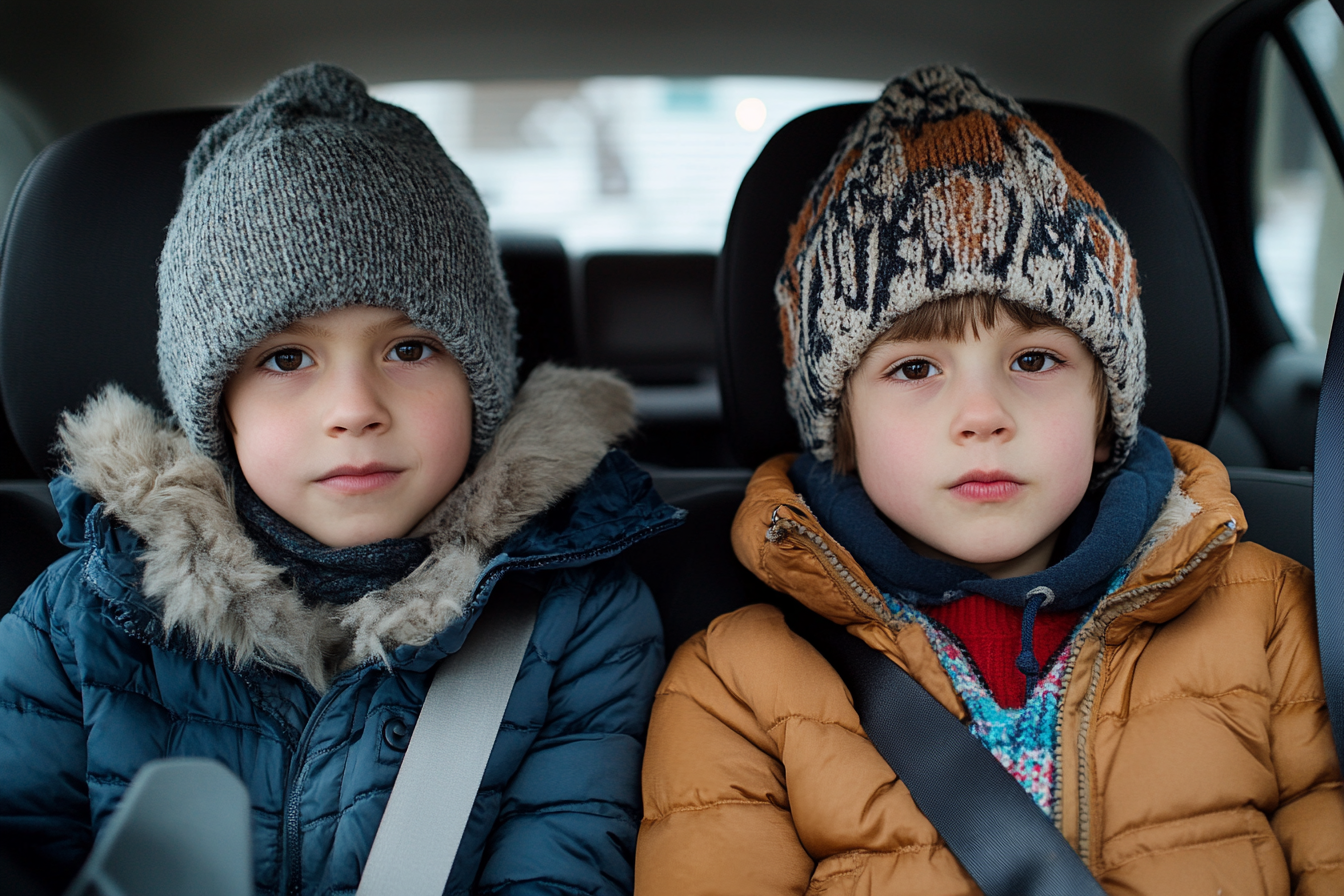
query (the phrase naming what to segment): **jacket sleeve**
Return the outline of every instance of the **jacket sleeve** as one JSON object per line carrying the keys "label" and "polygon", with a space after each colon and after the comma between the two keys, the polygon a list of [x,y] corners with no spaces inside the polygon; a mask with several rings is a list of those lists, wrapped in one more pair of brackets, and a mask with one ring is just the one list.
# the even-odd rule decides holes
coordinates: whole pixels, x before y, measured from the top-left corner
{"label": "jacket sleeve", "polygon": [[1280,805],[1270,820],[1288,861],[1294,893],[1300,896],[1344,892],[1344,797],[1323,687],[1312,595],[1311,572],[1295,564],[1279,575],[1274,624],[1267,646],[1269,669],[1276,697],[1271,708],[1271,752],[1280,791]]}
{"label": "jacket sleeve", "polygon": [[79,588],[78,554],[70,556],[48,568],[0,621],[0,782],[0,846],[7,858],[51,883],[63,883],[76,871],[93,844],[86,783],[86,745],[81,698],[72,645],[59,616],[60,599],[67,588]]}
{"label": "jacket sleeve", "polygon": [[633,857],[640,813],[639,774],[649,710],[663,665],[661,623],[649,588],[622,563],[609,561],[557,578],[545,600],[577,603],[577,614],[563,654],[545,658],[554,665],[546,716],[523,761],[503,792],[499,818],[490,836],[474,894],[629,894],[633,885]]}
{"label": "jacket sleeve", "polygon": [[755,713],[713,666],[706,635],[703,631],[677,650],[655,699],[643,772],[644,814],[638,846],[636,889],[638,896],[732,894],[736,896],[802,894],[807,890],[816,864],[801,844],[794,823],[778,746]]}

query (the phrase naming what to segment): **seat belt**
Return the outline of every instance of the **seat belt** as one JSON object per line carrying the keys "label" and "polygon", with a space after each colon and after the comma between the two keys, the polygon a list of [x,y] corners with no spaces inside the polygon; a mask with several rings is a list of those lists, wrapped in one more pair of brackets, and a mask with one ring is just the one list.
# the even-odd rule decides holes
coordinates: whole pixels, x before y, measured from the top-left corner
{"label": "seat belt", "polygon": [[439,662],[408,745],[360,881],[356,896],[442,896],[535,624],[541,589],[517,575],[502,578],[461,648]]}
{"label": "seat belt", "polygon": [[1315,578],[1315,600],[1322,672],[1335,746],[1344,767],[1344,301],[1336,305],[1320,391],[1316,428],[1313,488],[1313,559]]}
{"label": "seat belt", "polygon": [[1105,896],[1104,891],[1066,840],[1020,784],[957,718],[893,661],[841,627],[792,600],[783,609],[789,628],[809,641],[838,672],[852,694],[858,715],[868,737],[911,793],[912,798],[986,896]]}

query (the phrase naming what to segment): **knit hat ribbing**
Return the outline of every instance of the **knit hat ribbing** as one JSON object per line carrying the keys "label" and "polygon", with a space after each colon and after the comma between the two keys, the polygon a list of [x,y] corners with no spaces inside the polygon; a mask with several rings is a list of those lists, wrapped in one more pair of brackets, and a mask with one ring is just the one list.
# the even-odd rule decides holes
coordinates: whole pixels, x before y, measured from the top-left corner
{"label": "knit hat ribbing", "polygon": [[833,456],[835,423],[846,378],[871,343],[903,315],[924,304],[962,294],[987,293],[1037,309],[1076,334],[1094,354],[1106,377],[1114,435],[1111,458],[1097,474],[1103,478],[1123,464],[1134,444],[1146,381],[1144,336],[1136,266],[1125,235],[1094,190],[1062,157],[1050,138],[1013,99],[989,90],[974,74],[950,67],[929,67],[894,80],[844,140],[812,190],[790,233],[790,243],[775,287],[784,339],[787,399],[805,448],[824,460]]}
{"label": "knit hat ribbing", "polygon": [[218,425],[222,387],[242,355],[261,340],[298,319],[357,303],[403,311],[414,325],[434,333],[461,364],[473,395],[473,457],[483,454],[510,408],[516,387],[515,318],[484,209],[468,178],[450,161],[424,124],[409,111],[371,99],[359,79],[334,65],[314,64],[282,73],[247,103],[206,130],[189,160],[182,202],[170,225],[159,265],[159,373],[170,405],[194,446],[220,460],[228,455],[230,442]]}

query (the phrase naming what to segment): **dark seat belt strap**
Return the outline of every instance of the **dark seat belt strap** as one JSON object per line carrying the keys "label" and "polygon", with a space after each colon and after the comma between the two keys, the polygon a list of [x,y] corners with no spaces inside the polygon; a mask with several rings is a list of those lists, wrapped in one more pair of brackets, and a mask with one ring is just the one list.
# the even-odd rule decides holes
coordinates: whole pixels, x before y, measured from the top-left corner
{"label": "dark seat belt strap", "polygon": [[1317,622],[1323,678],[1335,746],[1344,767],[1344,301],[1336,305],[1322,381],[1317,416],[1313,489],[1313,557]]}
{"label": "dark seat belt strap", "polygon": [[789,627],[812,643],[840,675],[851,692],[858,715],[871,741],[909,790],[918,808],[929,819],[963,867],[987,896],[1104,896],[1103,890],[1065,839],[1025,790],[971,732],[898,665],[839,626],[795,603],[784,610]]}

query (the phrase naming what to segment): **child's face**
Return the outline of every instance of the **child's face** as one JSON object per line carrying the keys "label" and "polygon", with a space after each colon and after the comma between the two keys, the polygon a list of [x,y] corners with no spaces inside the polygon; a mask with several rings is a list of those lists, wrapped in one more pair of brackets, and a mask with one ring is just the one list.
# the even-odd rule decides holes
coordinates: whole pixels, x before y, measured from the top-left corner
{"label": "child's face", "polygon": [[1110,454],[1098,431],[1099,396],[1094,393],[1095,359],[1077,337],[1063,327],[1028,330],[1002,315],[993,329],[980,326],[977,340],[968,329],[961,341],[937,339],[880,343],[870,350],[850,376],[847,388],[858,476],[874,505],[903,531],[911,548],[922,555],[954,560],[997,578],[1027,574],[1046,568],[1060,526],[1078,505],[1089,485],[1094,464]]}
{"label": "child's face", "polygon": [[405,536],[458,482],[467,464],[472,442],[472,400],[469,384],[459,364],[431,333],[413,326],[401,312],[383,308],[351,306],[301,320],[265,339],[245,355],[224,389],[224,405],[241,469],[249,485],[270,508],[315,539],[331,547],[343,547]]}

